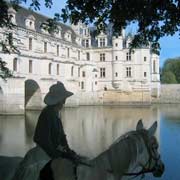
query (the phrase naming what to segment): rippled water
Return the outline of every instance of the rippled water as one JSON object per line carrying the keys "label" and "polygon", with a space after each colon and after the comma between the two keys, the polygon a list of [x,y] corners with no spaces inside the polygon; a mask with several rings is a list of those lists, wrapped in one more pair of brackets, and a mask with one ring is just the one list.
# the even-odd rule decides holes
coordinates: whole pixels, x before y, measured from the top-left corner
{"label": "rippled water", "polygon": [[[139,119],[143,119],[144,126],[148,128],[156,119],[158,123],[158,127],[156,135],[159,141],[161,155],[166,168],[165,172],[161,180],[180,180],[180,174],[179,172],[180,168],[180,106],[174,105],[164,105],[162,106],[155,106],[140,108],[129,107],[129,108],[113,106],[87,106],[75,108],[66,108],[62,113],[63,124],[67,135],[68,141],[72,149],[73,149],[80,154],[90,157],[94,157],[109,147],[116,139],[127,131],[134,130]],[[25,116],[0,116],[0,155],[17,156],[23,156],[27,150],[34,146],[32,139],[36,123],[40,112],[38,111],[27,111]],[[145,177],[146,180],[153,180],[153,177]]]}

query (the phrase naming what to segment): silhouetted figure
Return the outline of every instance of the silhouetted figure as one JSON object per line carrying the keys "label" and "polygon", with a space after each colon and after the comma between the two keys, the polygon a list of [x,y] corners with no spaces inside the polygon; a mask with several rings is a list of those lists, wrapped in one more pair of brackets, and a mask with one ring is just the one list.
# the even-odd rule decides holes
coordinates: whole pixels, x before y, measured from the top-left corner
{"label": "silhouetted figure", "polygon": [[60,156],[66,157],[68,158],[75,155],[75,152],[70,149],[68,145],[65,133],[63,127],[59,112],[63,107],[67,98],[73,95],[73,93],[66,90],[63,84],[64,83],[58,82],[57,84],[50,86],[50,90],[47,94],[44,99],[45,104],[47,104],[47,105],[42,111],[39,117],[34,136],[34,142],[38,145],[52,158],[56,158]]}
{"label": "silhouetted figure", "polygon": [[29,180],[33,179],[34,180],[38,179],[40,170],[48,163],[52,159],[59,158],[57,157],[67,158],[75,162],[80,157],[72,150],[69,147],[63,127],[59,112],[63,107],[67,98],[73,95],[73,93],[66,90],[63,83],[58,82],[51,86],[49,90],[44,99],[45,104],[47,105],[42,111],[39,117],[35,131],[34,137],[34,141],[37,146],[28,151],[23,160],[18,167],[13,180]]}

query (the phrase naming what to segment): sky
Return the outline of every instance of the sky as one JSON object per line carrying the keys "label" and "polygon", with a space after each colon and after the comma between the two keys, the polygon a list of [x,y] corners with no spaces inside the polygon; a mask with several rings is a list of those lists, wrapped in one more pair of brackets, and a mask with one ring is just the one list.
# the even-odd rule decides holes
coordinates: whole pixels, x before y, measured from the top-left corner
{"label": "sky", "polygon": [[[160,66],[162,67],[166,59],[171,58],[180,57],[180,37],[177,32],[174,36],[170,36],[161,38],[160,41],[161,48],[160,55]],[[42,5],[40,11],[40,13],[45,15],[49,17],[53,17],[54,13],[60,12],[61,8],[63,8],[65,6],[66,0],[53,0],[53,5],[51,9],[48,9]],[[27,0],[26,7],[30,4],[27,3],[31,1],[29,0]],[[39,1],[43,2],[43,0],[41,0]]]}

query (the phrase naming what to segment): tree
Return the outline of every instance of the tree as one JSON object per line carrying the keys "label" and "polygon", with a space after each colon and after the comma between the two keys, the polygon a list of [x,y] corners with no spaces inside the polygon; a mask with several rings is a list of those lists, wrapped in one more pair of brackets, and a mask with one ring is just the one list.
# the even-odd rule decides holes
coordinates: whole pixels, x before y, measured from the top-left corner
{"label": "tree", "polygon": [[[125,28],[132,23],[136,23],[138,27],[137,31],[133,38],[131,45],[132,48],[137,48],[143,46],[149,46],[149,41],[153,52],[159,53],[160,47],[159,42],[158,42],[161,37],[169,35],[173,35],[177,32],[180,32],[180,0],[116,0],[67,0],[65,7],[60,14],[56,12],[54,20],[56,21],[60,20],[66,22],[69,20],[75,24],[80,20],[84,23],[88,24],[90,23],[96,26],[98,31],[106,30],[105,29],[109,23],[113,24],[114,35],[120,35],[122,28]],[[9,21],[7,13],[7,2],[4,0],[0,0],[0,12],[2,12],[0,18],[0,27],[9,27]],[[35,10],[40,9],[40,0],[29,0],[31,2],[30,7]],[[11,2],[15,8],[16,7],[23,2],[26,2],[27,0],[12,0]],[[43,2],[47,8],[51,8],[54,0],[44,0]]]}
{"label": "tree", "polygon": [[164,65],[162,69],[161,82],[164,83],[180,83],[180,58],[173,58],[175,59],[170,59],[166,60]]}
{"label": "tree", "polygon": [[173,72],[169,71],[165,71],[164,73],[163,71],[163,74],[161,78],[161,82],[164,84],[176,84],[177,83],[176,78]]}

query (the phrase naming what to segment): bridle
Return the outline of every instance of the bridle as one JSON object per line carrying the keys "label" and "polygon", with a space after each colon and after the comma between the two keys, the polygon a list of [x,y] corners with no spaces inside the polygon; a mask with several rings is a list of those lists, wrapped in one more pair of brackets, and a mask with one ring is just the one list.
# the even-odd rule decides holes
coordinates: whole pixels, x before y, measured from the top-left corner
{"label": "bridle", "polygon": [[[153,143],[150,143],[148,139],[149,139],[148,134],[143,131],[144,132],[141,132],[143,140],[147,149],[149,155],[149,159],[148,160],[145,164],[146,165],[141,165],[141,169],[142,168],[140,171],[131,173],[123,173],[124,176],[135,176],[132,179],[137,177],[141,175],[142,176],[141,179],[144,178],[145,174],[148,173],[152,173],[156,171],[156,167],[158,164],[159,159],[160,161],[160,155],[156,156],[156,152],[158,148],[158,145],[157,145],[155,137],[152,137],[154,141]],[[152,168],[151,166],[153,161],[155,162]]]}
{"label": "bridle", "polygon": [[[157,145],[155,137],[153,137],[155,142],[151,143],[150,141],[149,143],[149,138],[147,133],[145,131],[141,131],[143,132],[140,132],[146,147],[149,155],[149,159],[148,160],[145,164],[146,165],[141,165],[141,170],[137,172],[127,173],[123,173],[123,176],[135,176],[131,178],[133,179],[141,175],[141,179],[144,178],[145,174],[148,173],[152,173],[156,171],[156,167],[158,164],[159,159],[160,161],[160,155],[156,156],[156,152],[158,148],[158,145]],[[87,166],[91,168],[93,168],[93,165],[90,164],[82,161],[80,161],[76,163],[79,164]],[[113,170],[111,169],[108,169],[104,170],[111,174],[113,174]],[[153,161],[154,162],[155,162],[153,166],[152,168],[151,166]],[[77,180],[77,175],[76,178]]]}

